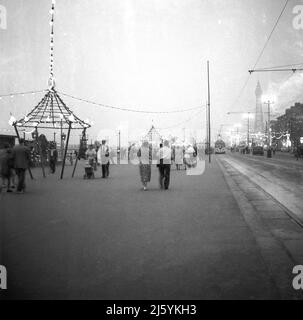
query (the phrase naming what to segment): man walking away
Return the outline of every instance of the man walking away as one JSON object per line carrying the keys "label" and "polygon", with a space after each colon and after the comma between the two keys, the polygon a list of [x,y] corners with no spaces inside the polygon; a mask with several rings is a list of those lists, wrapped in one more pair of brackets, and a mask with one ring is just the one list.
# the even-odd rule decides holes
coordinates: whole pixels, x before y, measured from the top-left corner
{"label": "man walking away", "polygon": [[30,161],[30,149],[26,146],[24,144],[24,139],[20,139],[19,145],[14,147],[12,153],[12,158],[13,156],[15,170],[18,177],[17,193],[24,193],[25,189],[25,175],[26,171],[29,167]]}
{"label": "man walking away", "polygon": [[171,164],[172,154],[171,149],[169,145],[169,141],[165,140],[164,143],[164,147],[162,144],[160,145],[159,156],[160,162],[158,166],[159,170],[159,182],[162,190],[164,186],[165,191],[169,188],[170,178],[170,174]]}
{"label": "man walking away", "polygon": [[56,169],[56,165],[58,156],[58,151],[57,153],[56,146],[53,144],[51,144],[49,152],[49,162],[51,173],[54,174]]}
{"label": "man walking away", "polygon": [[107,178],[109,175],[109,149],[107,145],[106,144],[106,140],[102,140],[102,143],[100,147],[98,152],[98,156],[102,166],[102,178]]}

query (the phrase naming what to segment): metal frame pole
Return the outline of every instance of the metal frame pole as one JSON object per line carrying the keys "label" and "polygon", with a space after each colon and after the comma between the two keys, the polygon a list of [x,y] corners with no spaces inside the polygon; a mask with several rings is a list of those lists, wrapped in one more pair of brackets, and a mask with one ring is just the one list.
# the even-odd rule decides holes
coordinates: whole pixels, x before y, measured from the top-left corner
{"label": "metal frame pole", "polygon": [[119,165],[121,162],[121,131],[120,129],[118,133],[119,137],[118,135],[119,139],[118,143],[119,145],[119,163],[118,161]]}
{"label": "metal frame pole", "polygon": [[211,163],[211,132],[210,115],[210,87],[209,70],[209,61],[207,61],[207,70],[208,88],[208,136],[209,158],[209,163]]}
{"label": "metal frame pole", "polygon": [[63,159],[62,160],[64,148],[63,145],[63,140],[62,136],[63,134],[63,119],[61,119],[60,124],[60,150],[61,162]]}
{"label": "metal frame pole", "polygon": [[16,126],[16,124],[13,124],[17,137],[19,142],[20,142],[20,136]]}
{"label": "metal frame pole", "polygon": [[60,179],[63,179],[63,177],[65,165],[66,158],[69,141],[71,128],[71,122],[69,122],[69,126],[67,138],[66,142],[65,147],[64,157],[62,162],[62,166]]}
{"label": "metal frame pole", "polygon": [[266,137],[268,146],[271,147],[272,143],[271,134],[270,128],[271,129],[270,123],[271,119],[270,121],[271,116],[271,112],[270,108],[271,104],[274,104],[274,102],[269,100],[263,104],[267,105],[268,111],[267,110],[268,116],[266,130]]}
{"label": "metal frame pole", "polygon": [[[19,142],[20,144],[20,136],[16,126],[16,124],[13,124],[15,131]],[[30,168],[29,166],[28,169],[31,179],[32,181],[34,179]]]}
{"label": "metal frame pole", "polygon": [[44,179],[46,176],[44,166],[43,160],[43,156],[41,147],[38,137],[38,131],[37,126],[35,130],[36,132],[36,140],[39,151],[41,164],[41,167]]}
{"label": "metal frame pole", "polygon": [[248,122],[247,133],[247,144],[249,148],[250,131],[249,133],[250,129],[250,116],[248,113],[248,119],[247,117]]}

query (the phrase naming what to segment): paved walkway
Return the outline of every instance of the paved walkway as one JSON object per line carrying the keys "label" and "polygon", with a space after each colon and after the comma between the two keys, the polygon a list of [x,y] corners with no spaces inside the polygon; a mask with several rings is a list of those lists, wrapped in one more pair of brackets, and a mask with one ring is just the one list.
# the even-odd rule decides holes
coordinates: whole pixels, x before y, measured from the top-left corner
{"label": "paved walkway", "polygon": [[66,178],[60,181],[56,175],[43,179],[39,171],[33,170],[37,180],[28,182],[28,194],[22,195],[1,193],[2,208],[0,225],[2,254],[0,264],[6,265],[9,273],[7,294],[12,298],[48,298],[144,299],[264,299],[285,297],[276,283],[268,266],[254,232],[245,218],[215,159],[202,176],[186,176],[184,171],[172,171],[171,188],[166,191],[159,190],[157,182],[158,174],[155,167],[152,173],[152,182],[148,192],[141,191],[137,167],[131,165],[112,166],[110,179],[83,180],[80,165],[75,178],[71,179],[71,166],[66,169]]}

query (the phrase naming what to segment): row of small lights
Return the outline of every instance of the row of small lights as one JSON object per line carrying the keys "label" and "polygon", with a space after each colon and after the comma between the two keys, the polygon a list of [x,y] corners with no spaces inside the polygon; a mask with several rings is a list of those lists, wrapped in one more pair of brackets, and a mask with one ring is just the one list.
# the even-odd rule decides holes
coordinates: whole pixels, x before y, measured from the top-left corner
{"label": "row of small lights", "polygon": [[[13,93],[15,94],[4,95],[0,96],[0,100],[1,100],[6,97],[15,98],[16,96],[20,96],[24,97],[26,95],[24,94],[29,94],[27,93]],[[30,94],[35,95],[37,95],[35,94],[39,92],[37,92],[30,92]],[[46,92],[48,90],[41,90]]]}
{"label": "row of small lights", "polygon": [[[51,0],[52,4],[52,6],[50,12],[49,12],[51,16],[50,27],[51,25],[50,42],[50,80],[53,80],[54,72],[53,74],[54,60],[54,16],[56,0]],[[15,125],[20,126],[23,124],[17,121],[15,117],[11,114],[9,121],[8,120],[9,125],[13,126]],[[72,123],[76,123],[78,122],[75,118],[73,114],[69,114],[68,121]],[[0,96],[0,100],[4,97],[9,96],[13,99],[15,95],[20,95],[24,96],[25,94],[24,93],[20,93],[20,94]],[[29,117],[25,116],[23,120],[23,123],[27,123],[30,119]],[[84,122],[87,124],[94,125],[93,121],[89,121],[89,119],[88,119]],[[40,122],[34,122],[32,126],[37,127],[38,126]],[[51,122],[51,120],[49,116],[48,116],[46,120],[46,122]],[[64,118],[65,117],[61,114],[60,114],[61,122]],[[33,95],[35,95],[35,92],[32,92]]]}
{"label": "row of small lights", "polygon": [[[15,123],[17,126],[21,126],[23,124],[19,122],[17,123],[16,123],[17,121],[15,117],[11,114],[11,116],[8,122],[9,124],[9,125],[13,126]],[[76,123],[78,122],[75,118],[73,114],[70,114],[68,118],[68,121],[72,123]],[[90,119],[86,119],[85,122],[85,123],[90,125],[94,125],[94,122],[89,120]],[[23,123],[25,123],[29,121],[30,119],[29,117],[25,116],[23,120]],[[38,126],[40,122],[35,122],[34,121],[33,126]],[[61,120],[61,122],[64,118],[64,117],[61,113],[59,116]],[[46,120],[46,122],[52,122],[49,116]]]}
{"label": "row of small lights", "polygon": [[50,79],[53,79],[54,73],[53,75],[54,53],[54,18],[55,6],[56,2],[55,0],[51,0],[52,2],[52,6],[50,11],[51,19],[50,24],[51,28],[50,39]]}
{"label": "row of small lights", "polygon": [[[50,73],[50,80],[53,80],[54,74],[53,68],[54,66],[54,16],[56,0],[51,0],[52,6],[51,4],[51,9],[49,12],[51,16],[50,24],[51,28],[50,37],[50,67],[49,65]],[[23,93],[16,93],[18,94],[15,94],[0,96],[0,100],[2,100],[3,96],[4,97],[10,96],[8,97],[13,98],[16,96],[14,95],[20,95],[23,97],[26,95]],[[32,92],[32,95],[35,95],[35,92]]]}

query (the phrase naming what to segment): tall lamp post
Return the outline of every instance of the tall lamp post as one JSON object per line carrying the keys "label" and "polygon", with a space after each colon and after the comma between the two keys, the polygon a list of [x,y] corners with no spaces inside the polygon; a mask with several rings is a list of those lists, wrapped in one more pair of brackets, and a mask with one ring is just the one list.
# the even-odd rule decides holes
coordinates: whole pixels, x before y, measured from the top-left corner
{"label": "tall lamp post", "polygon": [[271,108],[270,110],[271,104],[274,104],[274,102],[269,99],[263,103],[266,104],[268,109],[267,111],[268,115],[268,119],[267,123],[268,121],[267,128],[267,143],[269,147],[270,148],[272,144],[271,133],[271,127],[270,123],[271,119],[270,120],[271,116]]}
{"label": "tall lamp post", "polygon": [[270,120],[271,116],[271,104],[274,104],[274,97],[270,96],[266,95],[268,96],[263,96],[263,100],[262,98],[264,104],[267,105],[267,112],[268,116],[266,132],[267,139],[267,147],[268,145],[267,152],[267,157],[270,158],[272,157],[272,152],[271,145],[272,147],[271,130]]}
{"label": "tall lamp post", "polygon": [[208,133],[207,131],[208,139],[208,149],[209,163],[211,163],[211,134],[210,111],[211,102],[210,99],[210,76],[209,65],[209,61],[207,61],[207,74],[208,92],[208,96],[207,103],[208,109],[207,107],[208,114],[207,112],[208,117],[207,121],[208,125]]}
{"label": "tall lamp post", "polygon": [[121,131],[119,128],[118,133],[118,164],[120,164],[121,158]]}
{"label": "tall lamp post", "polygon": [[234,112],[229,112],[227,113],[228,115],[233,114],[242,114],[243,116],[243,118],[247,119],[247,144],[249,148],[250,134],[250,119],[254,118],[253,117],[254,112],[245,112],[247,113],[240,111],[232,111]]}
{"label": "tall lamp post", "polygon": [[236,140],[237,138],[236,142],[238,146],[240,142],[239,129],[240,128],[243,126],[239,123],[240,124],[235,124],[234,126],[236,129]]}
{"label": "tall lamp post", "polygon": [[247,145],[249,148],[250,134],[250,119],[253,119],[253,115],[252,112],[248,112],[243,115],[243,116],[246,120],[247,118]]}

